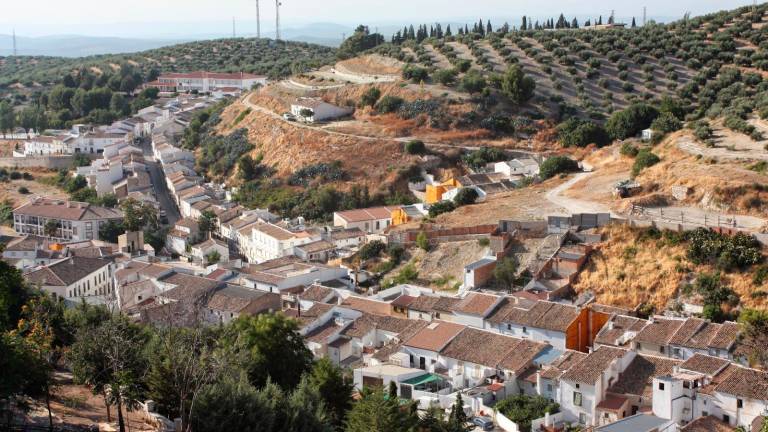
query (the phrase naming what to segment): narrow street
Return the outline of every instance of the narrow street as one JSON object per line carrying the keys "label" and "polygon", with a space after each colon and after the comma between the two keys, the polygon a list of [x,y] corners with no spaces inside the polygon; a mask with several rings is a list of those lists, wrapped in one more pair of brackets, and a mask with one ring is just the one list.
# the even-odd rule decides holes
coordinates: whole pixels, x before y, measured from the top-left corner
{"label": "narrow street", "polygon": [[155,159],[152,153],[151,144],[148,142],[142,142],[141,146],[156,197],[162,210],[165,210],[169,225],[173,226],[181,217],[178,209],[167,187],[164,174],[160,162]]}

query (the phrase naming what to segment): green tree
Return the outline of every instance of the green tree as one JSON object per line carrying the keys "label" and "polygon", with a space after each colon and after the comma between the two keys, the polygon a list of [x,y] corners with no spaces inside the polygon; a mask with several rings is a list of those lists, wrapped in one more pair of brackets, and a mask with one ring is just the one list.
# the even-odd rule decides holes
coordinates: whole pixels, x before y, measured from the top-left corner
{"label": "green tree", "polygon": [[524,431],[530,430],[532,420],[544,417],[545,413],[554,414],[559,412],[559,404],[555,403],[544,397],[538,396],[516,395],[505,399],[497,403],[495,407],[497,411],[501,413],[514,422]]}
{"label": "green tree", "polygon": [[468,426],[468,417],[464,410],[463,400],[460,392],[459,392],[454,403],[451,408],[446,427],[448,432],[468,432],[474,429],[474,427]]}
{"label": "green tree", "polygon": [[378,101],[381,96],[381,91],[376,87],[372,87],[367,90],[364,93],[361,97],[360,105],[363,107],[369,106],[374,107]]}
{"label": "green tree", "polygon": [[497,262],[493,272],[494,278],[497,282],[511,292],[515,285],[515,282],[517,278],[518,264],[514,258],[510,257],[505,257]]}
{"label": "green tree", "polygon": [[157,210],[148,203],[142,203],[133,198],[127,198],[119,205],[124,215],[124,225],[127,231],[139,231],[146,227],[151,227],[156,228],[158,223],[157,220]]}
{"label": "green tree", "polygon": [[624,110],[615,112],[608,120],[605,127],[610,136],[615,139],[625,139],[637,135],[644,129],[648,128],[658,115],[658,110],[649,105],[643,104],[633,104]]}
{"label": "green tree", "polygon": [[651,124],[651,129],[664,133],[670,133],[681,129],[683,125],[681,121],[670,112],[662,112]]}
{"label": "green tree", "polygon": [[6,331],[15,328],[21,316],[22,307],[30,297],[30,293],[20,271],[4,261],[0,261],[0,332]]}
{"label": "green tree", "polygon": [[478,193],[475,189],[471,188],[461,188],[457,193],[453,200],[457,207],[458,206],[470,205],[475,203],[479,197]]}
{"label": "green tree", "polygon": [[430,245],[428,237],[424,231],[420,231],[417,236],[416,239],[416,245],[420,248],[425,251],[429,251],[430,249]]}
{"label": "green tree", "polygon": [[47,221],[46,222],[44,226],[44,232],[46,236],[50,237],[54,237],[54,238],[58,236],[59,224],[60,223],[55,220],[52,219]]}
{"label": "green tree", "polygon": [[201,237],[210,237],[210,235],[216,231],[217,224],[218,218],[214,212],[210,210],[206,210],[201,213],[198,219],[199,230]]}
{"label": "green tree", "polygon": [[[24,402],[27,397],[40,397],[46,394],[49,373],[45,364],[38,364],[39,360],[32,349],[24,338],[14,332],[0,332],[0,370],[4,371],[0,377],[0,406],[13,404],[24,409],[29,406]],[[0,414],[6,414],[2,408]]]}
{"label": "green tree", "polygon": [[523,70],[519,65],[515,64],[506,71],[501,80],[501,88],[503,93],[513,101],[518,104],[523,104],[532,98],[536,87],[535,81],[530,77],[526,76]]}
{"label": "green tree", "polygon": [[486,80],[480,72],[475,70],[470,70],[462,77],[461,84],[461,88],[465,91],[472,94],[482,92],[486,88],[487,84]]}
{"label": "green tree", "polygon": [[0,132],[2,132],[5,139],[7,133],[12,132],[16,125],[16,116],[13,108],[10,103],[6,100],[2,100],[0,103]]}
{"label": "green tree", "polygon": [[654,165],[660,162],[660,158],[649,150],[647,149],[641,149],[637,154],[632,169],[632,173],[633,177],[639,175],[642,170],[649,167]]}
{"label": "green tree", "polygon": [[137,406],[137,399],[141,391],[142,378],[147,367],[143,353],[146,343],[146,334],[137,326],[131,323],[125,317],[115,316],[94,328],[86,328],[79,332],[68,354],[68,359],[76,382],[89,385],[95,395],[103,395],[107,406],[116,405],[118,422],[120,432],[125,432],[123,409],[132,410]]}
{"label": "green tree", "polygon": [[751,363],[765,367],[768,363],[768,352],[765,348],[768,344],[768,311],[756,309],[746,308],[739,314],[738,321],[741,327],[742,335],[741,342],[749,353]]}
{"label": "green tree", "polygon": [[343,425],[343,421],[352,404],[352,397],[353,385],[350,379],[346,378],[340,368],[336,366],[327,358],[322,358],[315,362],[309,375],[309,384],[314,387],[323,398],[325,407],[327,408],[330,422],[335,428],[340,429]]}
{"label": "green tree", "polygon": [[426,147],[423,141],[419,140],[411,140],[404,145],[405,152],[412,155],[423,154],[426,152]]}
{"label": "green tree", "polygon": [[238,378],[225,377],[221,380],[204,386],[200,391],[197,402],[197,407],[192,413],[190,421],[191,429],[197,432],[224,432],[249,430],[270,432],[276,430],[278,412],[273,409],[273,403],[277,398],[271,400],[267,392],[258,390],[248,381],[247,377],[244,375]]}
{"label": "green tree", "polygon": [[206,261],[208,265],[210,265],[215,264],[219,262],[221,258],[221,254],[218,251],[214,250],[215,251],[211,251],[207,256],[206,254]]}
{"label": "green tree", "polygon": [[276,384],[285,389],[294,388],[298,383],[302,374],[310,370],[313,356],[304,343],[303,337],[298,333],[297,323],[281,314],[262,314],[257,316],[243,316],[235,320],[229,327],[224,338],[225,344],[237,350],[241,350],[249,354],[245,367],[252,383],[257,386],[263,386],[269,378]]}
{"label": "green tree", "polygon": [[452,201],[440,201],[429,206],[428,214],[430,218],[434,218],[441,214],[450,212],[456,209],[456,204]]}
{"label": "green tree", "polygon": [[368,389],[363,391],[359,400],[355,402],[347,417],[345,432],[404,432],[413,430],[418,423],[418,418],[412,410],[404,409],[399,404],[399,399],[388,398],[380,387],[372,390]]}
{"label": "green tree", "polygon": [[287,400],[285,413],[286,423],[282,430],[300,432],[330,432],[334,430],[332,423],[326,409],[323,398],[318,389],[310,384],[305,374]]}
{"label": "green tree", "polygon": [[540,177],[545,180],[553,177],[559,174],[577,171],[579,167],[577,162],[565,156],[553,156],[545,160],[540,167]]}

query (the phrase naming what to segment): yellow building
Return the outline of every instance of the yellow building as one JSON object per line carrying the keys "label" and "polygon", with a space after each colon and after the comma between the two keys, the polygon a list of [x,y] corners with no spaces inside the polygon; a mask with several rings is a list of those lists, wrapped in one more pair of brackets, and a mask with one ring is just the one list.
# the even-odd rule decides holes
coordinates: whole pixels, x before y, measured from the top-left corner
{"label": "yellow building", "polygon": [[433,204],[442,200],[442,195],[446,192],[455,188],[461,187],[460,183],[454,178],[450,178],[437,185],[427,185],[426,187],[425,200],[426,204]]}

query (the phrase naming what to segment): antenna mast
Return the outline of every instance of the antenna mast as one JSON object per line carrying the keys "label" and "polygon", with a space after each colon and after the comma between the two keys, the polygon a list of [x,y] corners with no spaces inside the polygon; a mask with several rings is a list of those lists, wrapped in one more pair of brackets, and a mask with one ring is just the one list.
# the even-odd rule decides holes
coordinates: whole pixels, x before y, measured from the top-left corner
{"label": "antenna mast", "polygon": [[645,26],[647,21],[646,22],[647,12],[647,8],[645,5],[643,8],[643,26]]}
{"label": "antenna mast", "polygon": [[261,38],[260,29],[260,15],[259,0],[256,0],[256,11],[257,31],[257,38]]}
{"label": "antenna mast", "polygon": [[235,18],[233,15],[232,22],[232,30],[233,38],[236,38],[236,27]]}
{"label": "antenna mast", "polygon": [[280,28],[280,8],[281,4],[282,4],[280,0],[276,0],[276,41],[278,41],[281,39]]}
{"label": "antenna mast", "polygon": [[15,31],[15,27],[13,30],[13,55],[14,57],[17,56],[17,43]]}

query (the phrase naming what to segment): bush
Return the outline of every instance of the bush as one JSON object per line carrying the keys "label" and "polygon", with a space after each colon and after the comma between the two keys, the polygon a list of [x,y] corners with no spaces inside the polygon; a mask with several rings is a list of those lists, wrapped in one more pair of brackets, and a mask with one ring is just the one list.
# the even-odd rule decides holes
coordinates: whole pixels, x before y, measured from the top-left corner
{"label": "bush", "polygon": [[543,417],[548,413],[554,414],[559,412],[559,405],[542,396],[515,395],[504,399],[495,405],[495,409],[517,424],[522,431],[529,431],[533,420]]}
{"label": "bush", "polygon": [[651,124],[651,129],[664,133],[670,133],[681,129],[683,125],[681,121],[670,112],[664,112],[657,117]]}
{"label": "bush", "polygon": [[425,251],[429,251],[430,247],[429,241],[427,236],[425,232],[421,231],[422,232],[419,232],[416,239],[416,243],[418,247]]}
{"label": "bush", "polygon": [[641,149],[637,154],[632,169],[632,173],[633,177],[638,175],[644,169],[648,167],[652,166],[656,164],[660,161],[660,158],[649,150],[647,149]]}
{"label": "bush", "polygon": [[408,64],[404,67],[402,73],[403,78],[409,80],[413,82],[418,83],[425,81],[429,78],[429,74],[427,69],[417,66]]}
{"label": "bush", "polygon": [[577,162],[565,156],[554,156],[545,160],[540,167],[540,177],[545,180],[555,176],[557,174],[577,171],[579,167]]}
{"label": "bush", "polygon": [[558,137],[564,147],[584,147],[590,144],[596,144],[599,148],[610,143],[610,138],[604,129],[595,123],[590,121],[581,120],[576,118],[572,118],[557,126]]}
{"label": "bush", "polygon": [[697,264],[707,263],[716,265],[723,270],[729,270],[735,268],[742,269],[760,263],[763,259],[759,242],[753,236],[742,233],[730,236],[713,232],[703,228],[687,233],[688,248],[687,255],[690,260]]}
{"label": "bush", "polygon": [[364,261],[373,258],[377,257],[386,249],[386,245],[382,241],[378,240],[375,240],[370,242],[363,245],[360,249],[358,253],[359,258]]}
{"label": "bush", "polygon": [[24,195],[29,194],[30,192],[28,188],[24,186],[22,186],[17,189],[18,193]]}
{"label": "bush", "polygon": [[315,179],[319,179],[323,182],[330,182],[343,180],[347,178],[347,174],[341,167],[341,161],[335,161],[330,163],[318,163],[304,167],[298,170],[291,175],[288,180],[288,184],[292,186],[308,186],[310,182]]}
{"label": "bush", "polygon": [[648,128],[658,115],[658,111],[654,107],[644,104],[634,104],[624,110],[615,112],[609,119],[606,124],[606,129],[610,136],[615,139],[625,139],[636,135],[644,129]]}
{"label": "bush", "polygon": [[402,98],[395,96],[388,95],[381,98],[378,102],[375,107],[378,112],[383,113],[392,113],[398,111],[404,101]]}
{"label": "bush", "polygon": [[457,73],[455,69],[442,69],[433,73],[432,77],[434,81],[438,82],[446,86],[450,86],[454,83],[456,79]]}
{"label": "bush", "polygon": [[508,158],[507,154],[503,150],[493,147],[484,147],[471,152],[463,157],[463,161],[469,166],[476,169],[483,167],[488,164],[494,162],[502,161]]}
{"label": "bush", "polygon": [[453,200],[456,206],[470,205],[475,203],[479,197],[479,196],[476,190],[472,188],[461,188],[457,193]]}
{"label": "bush", "polygon": [[460,59],[455,62],[455,66],[459,73],[466,73],[471,67],[471,61],[466,59]]}
{"label": "bush", "polygon": [[481,92],[486,88],[487,84],[486,80],[480,72],[473,70],[471,70],[464,75],[461,82],[461,88],[465,91],[469,93],[477,93]]}
{"label": "bush", "polygon": [[624,142],[626,143],[623,143],[620,149],[620,154],[625,155],[623,156],[633,157],[633,158],[637,156],[639,152],[638,148],[634,145],[628,142]]}
{"label": "bush", "polygon": [[371,106],[371,107],[375,106],[381,95],[381,91],[376,87],[370,87],[361,97],[360,105],[363,107],[367,106]]}
{"label": "bush", "polygon": [[419,140],[411,140],[405,144],[405,152],[412,155],[423,154],[426,152],[426,147],[423,141]]}
{"label": "bush", "polygon": [[453,201],[443,201],[432,204],[429,209],[428,214],[430,218],[434,218],[441,214],[450,212],[455,210],[456,206]]}
{"label": "bush", "polygon": [[22,178],[22,174],[20,172],[16,171],[11,171],[9,176],[11,180],[18,180]]}

